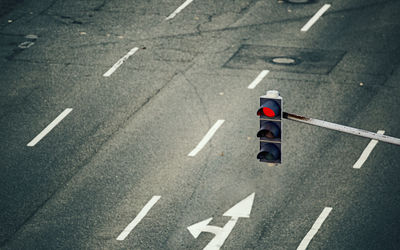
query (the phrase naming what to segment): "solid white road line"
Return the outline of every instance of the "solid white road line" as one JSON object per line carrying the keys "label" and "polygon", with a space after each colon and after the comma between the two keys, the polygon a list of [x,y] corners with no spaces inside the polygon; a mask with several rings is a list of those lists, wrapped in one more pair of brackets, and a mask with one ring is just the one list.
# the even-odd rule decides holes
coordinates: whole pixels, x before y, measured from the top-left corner
{"label": "solid white road line", "polygon": [[161,197],[162,196],[153,196],[151,200],[147,203],[139,213],[134,219],[120,234],[117,238],[118,241],[123,241],[136,226],[146,215],[149,211]]}
{"label": "solid white road line", "polygon": [[332,6],[330,4],[326,4],[308,21],[301,29],[301,31],[305,32],[309,30],[314,23]]}
{"label": "solid white road line", "polygon": [[53,121],[41,132],[33,139],[27,145],[27,146],[32,147],[34,146],[45,136],[62,120],[74,109],[70,108],[67,108]]}
{"label": "solid white road line", "polygon": [[178,7],[175,11],[168,16],[165,20],[169,20],[173,18],[186,7],[194,0],[186,0],[182,5]]}
{"label": "solid white road line", "polygon": [[248,89],[254,89],[263,79],[269,72],[269,70],[263,70],[253,81],[248,87]]}
{"label": "solid white road line", "polygon": [[[358,160],[357,161],[353,166],[353,168],[358,169],[360,169],[365,162],[372,151],[377,144],[378,142],[379,141],[372,139],[365,149]],[[378,129],[377,134],[382,134],[382,135],[386,132],[383,130],[379,130]]]}
{"label": "solid white road line", "polygon": [[117,68],[121,66],[127,59],[135,53],[138,49],[136,46],[135,48],[131,49],[127,54],[116,62],[107,72],[103,74],[104,77],[108,77],[112,75]]}
{"label": "solid white road line", "polygon": [[325,207],[324,209],[313,225],[311,229],[304,238],[298,247],[297,250],[305,250],[312,239],[318,231],[325,220],[328,216],[332,209],[331,207]]}
{"label": "solid white road line", "polygon": [[211,138],[217,130],[224,122],[224,120],[218,120],[210,129],[207,133],[199,143],[188,155],[188,156],[192,156],[192,157],[196,155],[207,143]]}

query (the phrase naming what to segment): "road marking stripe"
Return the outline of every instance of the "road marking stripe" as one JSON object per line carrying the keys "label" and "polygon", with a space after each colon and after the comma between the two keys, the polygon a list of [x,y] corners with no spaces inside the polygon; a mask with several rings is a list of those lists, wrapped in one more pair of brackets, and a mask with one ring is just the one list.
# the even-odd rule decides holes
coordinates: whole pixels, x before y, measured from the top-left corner
{"label": "road marking stripe", "polygon": [[156,203],[161,197],[162,196],[153,196],[149,202],[148,200],[148,202],[139,213],[133,220],[120,234],[117,238],[118,241],[123,241],[129,234],[137,225],[146,215],[149,211]]}
{"label": "road marking stripe", "polygon": [[103,74],[104,77],[108,77],[112,75],[110,74],[113,74],[115,70],[119,68],[127,59],[135,53],[138,49],[136,46],[135,48],[131,49],[127,54],[116,62],[107,72]]}
{"label": "road marking stripe", "polygon": [[313,225],[311,229],[304,238],[298,247],[297,250],[305,250],[312,239],[318,231],[325,220],[328,216],[332,209],[331,207],[325,207],[324,209]]}
{"label": "road marking stripe", "polygon": [[33,139],[27,144],[27,146],[32,147],[34,146],[45,136],[62,120],[74,109],[71,108],[67,108],[41,132]]}
{"label": "road marking stripe", "polygon": [[301,31],[305,32],[309,30],[314,23],[332,6],[330,4],[326,4],[308,21],[301,29]]}
{"label": "road marking stripe", "polygon": [[[372,151],[376,145],[377,145],[378,141],[373,139],[370,142],[364,150],[360,157],[357,161],[353,166],[353,168],[358,169],[360,169],[365,162]],[[378,129],[377,134],[382,134],[382,135],[386,132],[383,130],[379,130]]]}
{"label": "road marking stripe", "polygon": [[248,89],[254,89],[263,79],[269,72],[269,70],[263,70],[253,81],[248,87]]}
{"label": "road marking stripe", "polygon": [[188,155],[188,156],[192,156],[192,157],[196,155],[207,143],[215,133],[220,126],[224,123],[224,120],[218,120],[210,129],[207,133],[199,143]]}
{"label": "road marking stripe", "polygon": [[175,11],[168,16],[165,20],[169,20],[173,18],[186,7],[194,0],[186,0],[182,5],[178,7]]}

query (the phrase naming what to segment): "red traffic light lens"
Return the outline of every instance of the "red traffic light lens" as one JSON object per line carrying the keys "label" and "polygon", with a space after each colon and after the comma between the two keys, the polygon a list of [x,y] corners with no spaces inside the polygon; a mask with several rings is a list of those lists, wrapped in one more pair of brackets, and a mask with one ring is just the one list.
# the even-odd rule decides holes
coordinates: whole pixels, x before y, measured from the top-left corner
{"label": "red traffic light lens", "polygon": [[270,108],[266,107],[263,107],[262,112],[263,110],[264,115],[266,115],[268,117],[275,117],[276,115],[274,111]]}
{"label": "red traffic light lens", "polygon": [[275,101],[273,100],[267,100],[266,102],[262,104],[262,106],[258,109],[257,114],[259,116],[266,116],[270,118],[274,118],[280,115],[281,111],[280,105]]}
{"label": "red traffic light lens", "polygon": [[259,116],[264,115],[268,117],[275,117],[276,115],[274,111],[270,108],[266,107],[263,107],[258,111],[257,115]]}

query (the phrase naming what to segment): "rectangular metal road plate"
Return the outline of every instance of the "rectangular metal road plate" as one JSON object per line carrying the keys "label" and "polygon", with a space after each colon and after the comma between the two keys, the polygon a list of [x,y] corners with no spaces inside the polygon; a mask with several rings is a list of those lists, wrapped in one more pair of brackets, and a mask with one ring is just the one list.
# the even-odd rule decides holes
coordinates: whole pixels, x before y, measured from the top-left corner
{"label": "rectangular metal road plate", "polygon": [[[224,67],[238,69],[249,69],[260,70],[267,69],[277,71],[282,71],[299,73],[318,74],[327,74],[340,62],[346,51],[332,50],[326,50],[302,48],[266,46],[245,44],[240,46],[236,53],[222,66]],[[274,58],[283,58],[282,61],[291,58],[295,59],[294,63],[282,64],[274,62]]]}

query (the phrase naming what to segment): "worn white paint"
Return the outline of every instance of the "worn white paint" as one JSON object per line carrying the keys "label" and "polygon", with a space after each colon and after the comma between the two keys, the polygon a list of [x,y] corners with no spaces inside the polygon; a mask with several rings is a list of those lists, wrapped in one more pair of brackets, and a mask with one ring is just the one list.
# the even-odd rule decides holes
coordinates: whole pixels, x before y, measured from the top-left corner
{"label": "worn white paint", "polygon": [[328,216],[332,210],[332,208],[330,207],[325,207],[321,214],[320,215],[315,222],[310,230],[301,242],[297,249],[298,250],[305,250],[311,241],[322,225],[325,220]]}
{"label": "worn white paint", "polygon": [[70,108],[67,108],[54,120],[42,131],[33,139],[27,144],[27,146],[32,147],[34,146],[44,137],[59,123],[74,109]]}
{"label": "worn white paint", "polygon": [[169,20],[173,18],[186,7],[194,0],[186,0],[182,5],[178,7],[175,11],[168,16],[165,20]]}
{"label": "worn white paint", "polygon": [[115,70],[119,68],[127,59],[135,53],[138,49],[136,46],[135,48],[131,49],[128,53],[116,62],[107,72],[103,74],[104,77],[108,77],[115,72]]}
{"label": "worn white paint", "polygon": [[[373,151],[374,147],[377,145],[378,141],[373,139],[370,142],[365,149],[358,160],[357,161],[353,166],[353,168],[358,169],[360,169],[367,159],[372,151]],[[384,130],[380,130],[376,132],[378,133],[376,134],[382,134],[382,136],[385,132]]]}
{"label": "worn white paint", "polygon": [[319,18],[332,6],[330,4],[326,4],[308,21],[301,29],[301,31],[304,32],[308,31]]}
{"label": "worn white paint", "polygon": [[203,148],[212,137],[218,129],[224,122],[224,120],[218,120],[210,129],[207,133],[202,139],[199,143],[199,144],[187,155],[192,157],[194,156]]}
{"label": "worn white paint", "polygon": [[161,197],[162,196],[153,196],[151,200],[145,205],[139,213],[133,220],[120,234],[117,238],[118,241],[123,241],[130,233],[139,223],[147,214],[150,210],[156,203]]}
{"label": "worn white paint", "polygon": [[254,89],[265,77],[269,72],[269,70],[263,70],[253,81],[248,87],[248,89]]}

